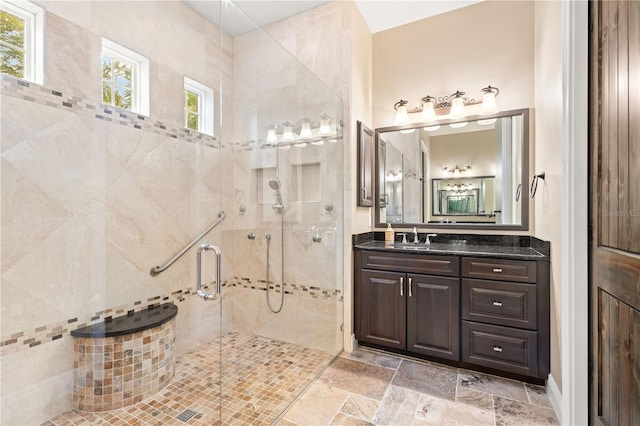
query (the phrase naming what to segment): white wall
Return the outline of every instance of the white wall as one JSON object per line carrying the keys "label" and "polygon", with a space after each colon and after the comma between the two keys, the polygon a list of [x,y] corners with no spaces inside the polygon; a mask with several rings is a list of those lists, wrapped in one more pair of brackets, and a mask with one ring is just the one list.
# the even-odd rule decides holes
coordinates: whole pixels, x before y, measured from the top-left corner
{"label": "white wall", "polygon": [[551,373],[560,390],[562,388],[561,351],[561,315],[562,307],[561,292],[562,252],[561,214],[562,196],[562,157],[561,153],[562,139],[562,45],[557,41],[561,39],[561,1],[546,1],[535,3],[535,91],[536,95],[535,110],[535,170],[531,170],[531,174],[545,172],[545,180],[540,182],[537,193],[533,201],[535,209],[535,236],[551,242]]}

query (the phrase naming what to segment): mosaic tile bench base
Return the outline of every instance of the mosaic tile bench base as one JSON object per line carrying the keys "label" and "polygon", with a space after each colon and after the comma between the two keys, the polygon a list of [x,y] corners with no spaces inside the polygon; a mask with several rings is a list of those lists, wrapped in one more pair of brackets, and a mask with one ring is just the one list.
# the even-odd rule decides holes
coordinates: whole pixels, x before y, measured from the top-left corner
{"label": "mosaic tile bench base", "polygon": [[103,338],[89,337],[76,337],[74,341],[74,381],[73,408],[78,411],[95,412],[112,410],[133,405],[158,392],[170,383],[175,374],[175,318],[158,326],[129,334]]}

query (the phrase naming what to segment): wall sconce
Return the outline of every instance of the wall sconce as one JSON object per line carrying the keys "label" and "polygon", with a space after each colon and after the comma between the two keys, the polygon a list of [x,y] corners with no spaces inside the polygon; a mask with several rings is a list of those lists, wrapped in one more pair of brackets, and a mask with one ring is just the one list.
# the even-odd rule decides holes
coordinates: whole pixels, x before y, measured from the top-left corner
{"label": "wall sconce", "polygon": [[[410,109],[408,106],[408,101],[402,99],[394,104],[396,114],[394,125],[398,126],[405,125],[410,123],[409,114],[421,112],[423,122],[429,123],[439,119],[448,118],[456,120],[461,119],[467,116],[466,106],[475,105],[482,103],[480,114],[483,115],[496,114],[499,110],[495,98],[499,93],[499,89],[490,85],[481,89],[483,96],[482,101],[466,97],[465,92],[457,91],[451,95],[438,97],[428,96],[421,98],[421,106]],[[463,127],[467,123],[455,123],[450,127]],[[437,130],[437,126],[426,126],[425,129],[430,131]],[[493,119],[483,120],[488,121]]]}
{"label": "wall sconce", "polygon": [[444,172],[447,172],[452,174],[456,176],[459,176],[460,174],[468,171],[472,169],[470,165],[464,166],[460,166],[456,165],[453,167],[445,166],[443,169]]}

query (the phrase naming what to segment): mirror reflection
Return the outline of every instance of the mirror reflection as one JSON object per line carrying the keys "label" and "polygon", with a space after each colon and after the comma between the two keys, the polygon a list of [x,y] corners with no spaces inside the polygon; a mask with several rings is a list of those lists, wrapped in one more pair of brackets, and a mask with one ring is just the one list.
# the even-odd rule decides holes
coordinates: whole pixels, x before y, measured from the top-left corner
{"label": "mirror reflection", "polygon": [[393,127],[376,129],[378,162],[377,203],[376,213],[378,226],[388,223],[415,225],[456,226],[469,228],[486,226],[507,229],[527,229],[528,200],[522,196],[523,183],[527,176],[528,122],[528,110],[503,112],[492,119],[474,119],[427,127],[418,123],[412,126]]}

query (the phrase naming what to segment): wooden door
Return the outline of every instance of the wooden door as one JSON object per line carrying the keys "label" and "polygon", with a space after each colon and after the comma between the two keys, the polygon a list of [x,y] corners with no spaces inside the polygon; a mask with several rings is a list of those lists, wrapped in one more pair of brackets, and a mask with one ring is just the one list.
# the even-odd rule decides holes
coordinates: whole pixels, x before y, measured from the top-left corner
{"label": "wooden door", "polygon": [[590,415],[592,424],[621,425],[640,425],[640,1],[606,1],[590,2],[590,219]]}
{"label": "wooden door", "polygon": [[460,284],[459,278],[440,277],[412,274],[408,274],[407,303],[407,351],[454,360],[460,360],[459,342],[460,316],[459,304]]}
{"label": "wooden door", "polygon": [[377,271],[362,270],[361,278],[360,297],[361,306],[359,311],[360,319],[358,340],[397,349],[406,349],[406,309],[405,274],[401,273]]}

